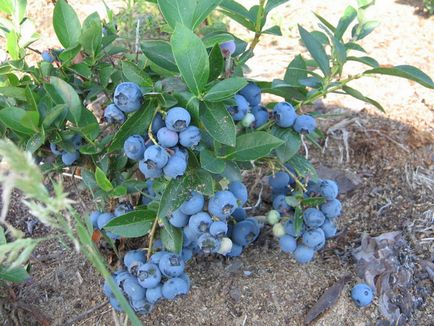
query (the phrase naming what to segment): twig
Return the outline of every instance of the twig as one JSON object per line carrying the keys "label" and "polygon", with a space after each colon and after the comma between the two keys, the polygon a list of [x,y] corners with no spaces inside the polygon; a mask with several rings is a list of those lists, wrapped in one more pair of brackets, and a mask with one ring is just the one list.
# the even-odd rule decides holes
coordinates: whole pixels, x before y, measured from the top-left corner
{"label": "twig", "polygon": [[153,223],[152,229],[151,229],[149,237],[148,249],[149,249],[147,253],[147,261],[149,261],[152,253],[152,248],[154,237],[158,223],[159,219],[160,218],[156,217]]}
{"label": "twig", "polygon": [[410,151],[402,144],[390,137],[391,136],[386,135],[380,131],[375,129],[364,129],[365,132],[374,132],[387,139],[394,143],[396,145],[403,149],[406,153],[410,153]]}
{"label": "twig", "polygon": [[108,304],[108,301],[106,301],[82,313],[70,320],[66,321],[65,325],[71,325],[85,318],[90,314],[97,310],[98,310]]}
{"label": "twig", "polygon": [[308,147],[305,141],[304,140],[304,136],[305,135],[301,134],[301,141],[303,145],[305,152],[305,157],[308,161],[309,157],[309,152]]}
{"label": "twig", "polygon": [[137,19],[136,32],[135,46],[136,58],[136,62],[138,62],[139,50],[139,43],[140,37],[139,39],[140,25],[140,19]]}

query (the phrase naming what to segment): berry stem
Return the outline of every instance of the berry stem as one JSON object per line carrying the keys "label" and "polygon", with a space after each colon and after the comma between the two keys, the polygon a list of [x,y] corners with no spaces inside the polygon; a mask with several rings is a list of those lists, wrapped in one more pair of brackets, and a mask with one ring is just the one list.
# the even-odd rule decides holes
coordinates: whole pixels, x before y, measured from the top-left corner
{"label": "berry stem", "polygon": [[301,189],[305,192],[307,191],[306,187],[300,182],[297,176],[293,173],[283,164],[279,162],[279,164],[285,171],[286,172],[295,180],[296,184],[300,186]]}
{"label": "berry stem", "polygon": [[158,143],[155,138],[152,131],[152,123],[156,115],[160,110],[160,108],[158,105],[156,109],[154,112],[152,117],[151,122],[149,125],[148,130],[148,136],[155,145],[158,145]]}
{"label": "berry stem", "polygon": [[154,237],[157,227],[159,219],[160,218],[156,217],[153,223],[152,228],[149,235],[148,249],[147,254],[147,261],[149,261],[152,253],[152,249],[154,238]]}

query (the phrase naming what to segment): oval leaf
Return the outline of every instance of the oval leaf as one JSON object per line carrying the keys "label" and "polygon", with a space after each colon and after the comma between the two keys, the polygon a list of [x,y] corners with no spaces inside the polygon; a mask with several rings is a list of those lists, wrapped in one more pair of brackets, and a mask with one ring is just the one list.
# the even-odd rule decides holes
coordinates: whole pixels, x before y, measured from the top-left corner
{"label": "oval leaf", "polygon": [[113,189],[113,185],[112,184],[103,171],[98,167],[96,167],[95,174],[95,178],[96,182],[100,188],[106,192],[108,192],[112,190]]}
{"label": "oval leaf", "polygon": [[51,76],[50,79],[50,83],[54,88],[68,109],[68,113],[67,118],[76,124],[78,124],[81,116],[82,106],[80,99],[74,88],[60,78],[55,77]]}
{"label": "oval leaf", "polygon": [[135,210],[115,218],[110,221],[104,228],[104,230],[108,231],[120,236],[128,238],[140,237],[146,235],[151,229],[156,216],[155,212],[147,210]]}
{"label": "oval leaf", "polygon": [[305,45],[312,57],[318,64],[324,75],[328,76],[330,73],[329,59],[321,43],[313,36],[300,25],[298,26],[300,35]]}
{"label": "oval leaf", "polygon": [[206,102],[201,104],[200,117],[205,128],[208,132],[217,142],[231,146],[235,146],[236,140],[236,130],[235,125],[231,116],[223,103],[210,103]]}
{"label": "oval leaf", "polygon": [[204,100],[211,102],[218,102],[227,99],[232,98],[236,93],[247,85],[247,81],[241,77],[233,77],[219,82],[210,89],[204,97]]}
{"label": "oval leaf", "polygon": [[81,27],[80,22],[77,15],[72,7],[64,0],[58,0],[54,9],[53,18],[53,26],[56,34],[60,42],[64,48],[68,48],[76,45],[79,41],[80,36],[81,32]]}

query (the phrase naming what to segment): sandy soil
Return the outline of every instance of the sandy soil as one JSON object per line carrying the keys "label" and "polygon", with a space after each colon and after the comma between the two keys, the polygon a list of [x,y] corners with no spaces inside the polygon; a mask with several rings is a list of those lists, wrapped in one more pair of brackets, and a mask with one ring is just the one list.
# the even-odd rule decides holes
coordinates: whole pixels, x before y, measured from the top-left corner
{"label": "sandy soil", "polygon": [[[408,325],[430,325],[434,319],[433,284],[418,262],[421,259],[434,260],[433,242],[423,239],[433,237],[432,222],[434,207],[433,139],[434,93],[414,83],[395,78],[381,77],[356,81],[353,86],[381,102],[388,111],[384,114],[365,104],[351,98],[332,96],[315,106],[316,110],[341,114],[337,118],[321,120],[321,128],[325,131],[345,119],[349,121],[343,129],[330,134],[322,152],[311,146],[308,153],[316,166],[322,165],[357,175],[362,182],[351,192],[341,195],[345,212],[340,221],[341,228],[346,230],[338,240],[330,242],[311,265],[300,266],[281,252],[268,231],[238,259],[198,258],[189,263],[188,269],[193,283],[192,291],[187,297],[159,304],[151,315],[142,319],[145,325],[301,325],[305,315],[323,292],[339,278],[350,272],[352,279],[335,306],[320,317],[313,325],[374,325],[380,318],[376,303],[365,309],[357,309],[349,298],[350,285],[358,281],[351,255],[352,249],[359,245],[361,233],[366,232],[373,236],[393,230],[402,230],[412,249],[409,254],[416,263],[414,281],[411,289],[416,296],[420,296],[420,287],[426,291],[419,309],[414,311]],[[105,301],[100,290],[101,279],[87,262],[68,245],[51,242],[39,248],[33,258],[32,281],[9,289],[0,311],[0,318],[8,319],[4,325],[13,325],[15,320],[24,325],[36,324],[38,319],[54,325],[66,325],[84,312],[88,312],[73,325],[116,325],[109,306],[98,307]],[[382,25],[362,43],[370,54],[382,63],[415,65],[434,77],[434,45],[433,41],[434,19],[421,16],[417,13],[418,2],[383,0],[372,9],[371,18],[381,20]],[[298,23],[308,28],[316,25],[312,11],[318,12],[335,23],[349,1],[336,1],[332,5],[312,0],[295,0],[273,12],[273,20],[283,23],[285,37],[279,38],[267,36],[257,48],[256,56],[251,62],[250,78],[265,80],[282,77],[285,69],[292,57],[303,50],[299,45],[296,27]],[[53,5],[38,2],[32,15],[40,22],[41,30],[48,27],[46,17]],[[30,216],[16,204],[12,215],[24,222]],[[83,13],[90,13],[91,6],[82,1],[69,1]],[[44,32],[44,42],[37,46],[55,45],[53,34]],[[240,32],[247,39],[252,37],[234,23],[231,28]],[[358,65],[349,65],[348,72],[353,73],[363,68]],[[262,213],[269,205],[266,201],[256,214]],[[84,192],[75,191],[74,196],[87,196]],[[35,232],[47,232],[40,225]],[[348,135],[348,147],[342,140]]]}

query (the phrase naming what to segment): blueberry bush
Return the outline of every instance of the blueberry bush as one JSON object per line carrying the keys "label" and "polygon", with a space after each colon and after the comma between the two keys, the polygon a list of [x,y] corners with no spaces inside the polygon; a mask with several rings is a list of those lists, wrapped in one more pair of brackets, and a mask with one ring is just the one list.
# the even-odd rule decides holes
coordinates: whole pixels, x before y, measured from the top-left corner
{"label": "blueberry bush", "polygon": [[[134,313],[148,313],[159,299],[171,300],[190,291],[190,282],[184,266],[193,255],[216,254],[232,257],[241,255],[244,249],[257,239],[266,222],[271,226],[283,252],[291,254],[298,263],[308,263],[337,231],[335,222],[341,213],[338,185],[332,180],[320,180],[313,166],[301,152],[305,141],[317,146],[323,134],[318,130],[315,113],[303,113],[304,107],[332,93],[355,97],[383,110],[381,104],[350,86],[354,80],[373,75],[390,75],[409,79],[429,88],[434,88],[434,82],[416,67],[381,65],[358,43],[373,31],[378,22],[367,19],[365,11],[374,1],[359,0],[357,8],[348,6],[336,25],[317,14],[319,30],[309,31],[298,25],[301,40],[310,56],[298,55],[293,58],[284,75],[271,81],[249,80],[243,74],[263,34],[282,35],[279,26],[264,28],[272,10],[289,1],[285,0],[261,0],[249,9],[232,0],[154,0],[165,20],[161,27],[167,34],[161,39],[143,39],[137,32],[135,48],[125,47],[118,36],[116,16],[108,9],[108,20],[102,20],[97,13],[92,13],[81,23],[72,7],[64,0],[56,1],[53,17],[53,26],[60,44],[58,48],[39,51],[30,46],[38,37],[26,15],[26,0],[1,2],[0,9],[6,16],[0,23],[9,59],[0,65],[0,135],[10,140],[0,142],[0,154],[11,170],[0,175],[6,200],[13,186],[21,189],[32,201],[26,201],[33,214],[46,224],[63,231],[103,275],[106,281],[103,290],[115,309],[125,311],[135,325],[140,323]],[[61,184],[53,183],[54,197],[42,183],[44,177],[61,173],[66,169],[82,180],[95,200],[96,209],[81,216],[63,194]],[[269,184],[273,198],[273,207],[264,220],[252,216],[248,201],[248,190],[241,173],[260,166],[269,171]],[[13,244],[0,240],[0,252],[9,253],[9,259],[0,261],[1,267],[6,272],[24,265],[29,254],[40,240],[26,239],[6,221],[3,211],[2,221]],[[97,244],[101,237],[115,248],[119,240],[127,238],[141,238],[143,246],[124,255],[122,268],[111,275],[97,250]],[[207,17],[216,10],[253,32],[253,40],[248,43],[229,32],[222,24],[210,24]],[[345,73],[345,64],[356,60],[367,68],[352,76]],[[363,305],[371,301],[370,295],[357,288],[352,295]],[[28,51],[39,52],[42,60],[33,66],[27,63]],[[272,94],[283,98],[281,102],[262,103],[262,94]],[[19,151],[18,147],[26,150],[33,158]]]}

